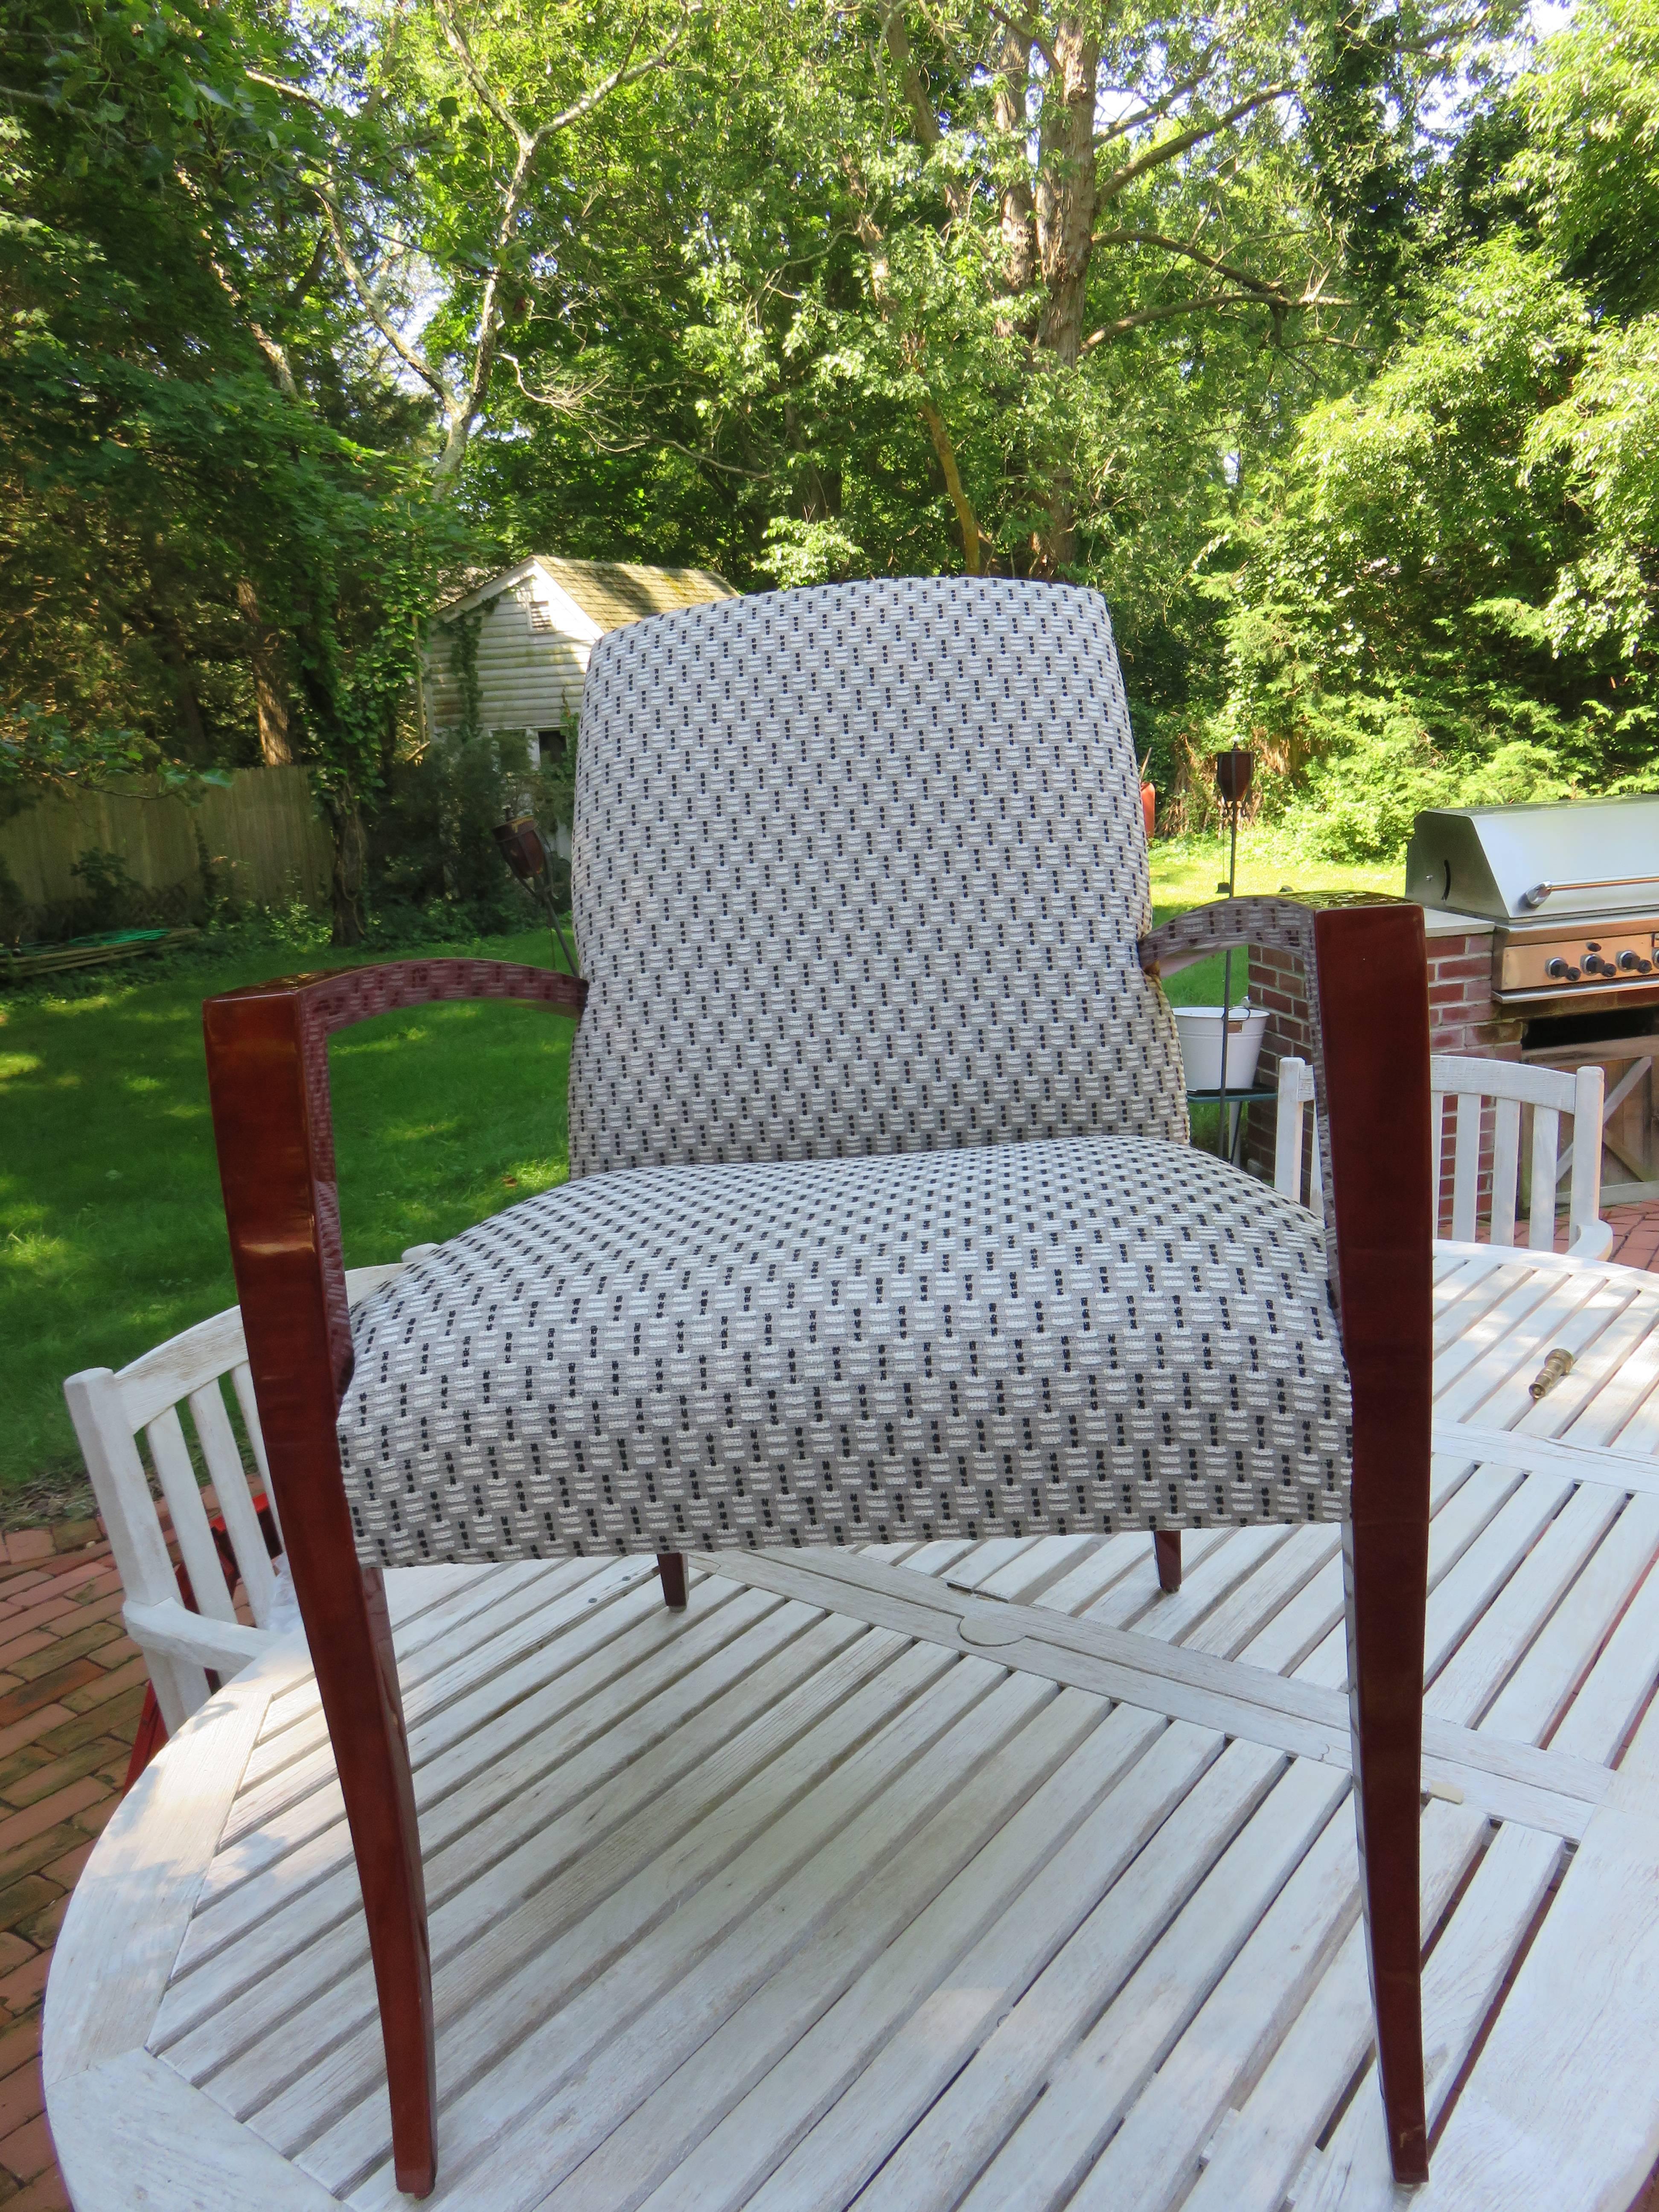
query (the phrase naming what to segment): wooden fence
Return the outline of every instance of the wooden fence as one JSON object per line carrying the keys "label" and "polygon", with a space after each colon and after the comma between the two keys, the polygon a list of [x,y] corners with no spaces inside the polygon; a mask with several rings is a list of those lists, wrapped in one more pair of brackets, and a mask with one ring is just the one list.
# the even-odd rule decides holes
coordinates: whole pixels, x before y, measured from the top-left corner
{"label": "wooden fence", "polygon": [[240,770],[226,787],[209,787],[197,803],[161,792],[147,779],[64,799],[48,799],[0,824],[0,863],[23,908],[42,921],[70,910],[84,896],[86,885],[71,873],[76,860],[94,850],[117,855],[131,879],[158,909],[199,907],[209,882],[235,903],[285,904],[296,896],[316,907],[326,901],[331,869],[329,834],[313,804],[305,769],[287,766]]}

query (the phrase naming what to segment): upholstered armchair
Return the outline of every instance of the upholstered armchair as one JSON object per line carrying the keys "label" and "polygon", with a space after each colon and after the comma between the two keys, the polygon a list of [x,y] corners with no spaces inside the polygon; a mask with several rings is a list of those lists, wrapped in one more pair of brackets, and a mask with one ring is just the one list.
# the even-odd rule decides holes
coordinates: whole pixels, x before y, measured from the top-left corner
{"label": "upholstered armchair", "polygon": [[[422,2194],[435,2176],[432,2015],[419,1845],[381,1570],[409,1564],[654,1551],[669,1605],[685,1604],[687,1551],[1053,1532],[1151,1532],[1166,1587],[1178,1582],[1180,1531],[1224,1522],[1344,1522],[1357,1798],[1384,2100],[1396,2178],[1426,2176],[1419,1974],[1418,1832],[1428,1504],[1430,1288],[1428,1024],[1422,922],[1414,907],[1230,901],[1152,931],[1146,849],[1130,728],[1105,605],[1086,591],[1004,581],[915,580],[744,599],[642,622],[595,647],[584,701],[572,867],[582,980],[488,962],[422,961],[258,986],[210,1001],[204,1012],[213,1106],[239,1291],[273,1485],[355,1839],[380,2001],[399,2186]],[[325,1066],[330,1032],[389,1007],[474,995],[519,999],[580,1018],[569,1076],[570,1181],[441,1245],[349,1316],[342,1273]],[[1181,1061],[1158,972],[1246,939],[1298,950],[1313,979],[1325,1219],[1190,1146]]]}

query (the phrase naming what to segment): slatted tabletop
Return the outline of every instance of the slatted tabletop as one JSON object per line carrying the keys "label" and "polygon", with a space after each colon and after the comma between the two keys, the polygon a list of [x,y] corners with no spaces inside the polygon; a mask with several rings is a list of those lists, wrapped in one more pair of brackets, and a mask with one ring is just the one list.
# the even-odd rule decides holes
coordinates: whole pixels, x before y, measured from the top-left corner
{"label": "slatted tabletop", "polygon": [[[439,2205],[461,2212],[716,2212],[716,2208],[1237,2212],[1395,2206],[1373,2079],[1348,1766],[1340,1531],[1304,1527],[1190,1534],[1182,1590],[1162,1595],[1145,1535],[701,1559],[685,1615],[664,1610],[648,1560],[416,1571],[392,1578],[431,1907],[441,2101]],[[1659,1280],[1620,1267],[1448,1245],[1437,1261],[1437,1392],[1424,1809],[1426,2042],[1437,2143],[1419,2212],[1628,2207],[1659,2150]],[[304,1653],[286,1643],[216,1697],[149,1771],[106,1832],[76,1892],[47,1998],[46,2094],[63,2169],[78,2209],[392,2206],[388,2118],[364,1927],[332,1765]],[[1574,1353],[1571,1374],[1538,1401],[1528,1385],[1553,1349]]]}

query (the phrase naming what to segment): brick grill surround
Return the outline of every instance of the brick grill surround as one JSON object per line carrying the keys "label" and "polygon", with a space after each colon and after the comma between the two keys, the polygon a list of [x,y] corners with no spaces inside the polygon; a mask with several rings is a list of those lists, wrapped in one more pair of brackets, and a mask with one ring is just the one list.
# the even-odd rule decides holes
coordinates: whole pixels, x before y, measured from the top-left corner
{"label": "brick grill surround", "polygon": [[[1518,1061],[1522,1056],[1522,1021],[1502,1015],[1492,1003],[1492,929],[1488,926],[1431,912],[1426,918],[1431,1052]],[[1269,1013],[1258,1065],[1258,1086],[1275,1085],[1282,1057],[1310,1057],[1311,1018],[1307,978],[1299,957],[1283,950],[1251,945],[1249,948],[1249,995]],[[1274,1164],[1274,1115],[1271,1107],[1254,1112],[1244,1149],[1245,1163],[1251,1171],[1271,1181]],[[1448,1217],[1454,1128],[1449,1113],[1443,1143],[1442,1184]],[[1488,1192],[1486,1158],[1490,1143],[1483,1148],[1482,1199]],[[1305,1149],[1311,1142],[1311,1115],[1304,1139],[1304,1178],[1309,1166]]]}

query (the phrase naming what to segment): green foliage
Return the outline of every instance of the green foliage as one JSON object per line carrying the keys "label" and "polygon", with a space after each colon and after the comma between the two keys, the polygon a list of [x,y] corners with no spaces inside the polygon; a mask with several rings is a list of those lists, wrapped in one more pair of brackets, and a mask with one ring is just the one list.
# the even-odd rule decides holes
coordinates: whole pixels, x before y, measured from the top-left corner
{"label": "green foliage", "polygon": [[398,928],[407,931],[410,910],[431,909],[448,932],[459,926],[484,934],[525,927],[533,909],[527,895],[504,863],[491,833],[506,814],[515,813],[534,796],[526,746],[500,736],[462,732],[432,743],[419,757],[395,763],[371,841],[374,905],[386,921],[398,911]]}

